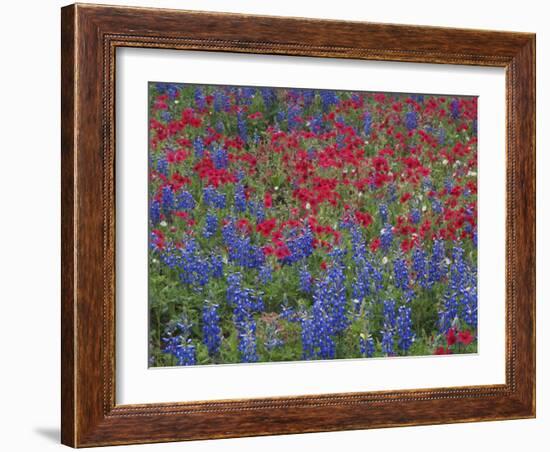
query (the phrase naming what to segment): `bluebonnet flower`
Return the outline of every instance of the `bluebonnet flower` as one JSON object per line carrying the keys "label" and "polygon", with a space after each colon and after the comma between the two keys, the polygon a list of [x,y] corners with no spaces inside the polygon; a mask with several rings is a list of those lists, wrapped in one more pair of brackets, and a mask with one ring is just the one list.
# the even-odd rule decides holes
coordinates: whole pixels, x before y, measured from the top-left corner
{"label": "bluebonnet flower", "polygon": [[213,159],[214,165],[217,169],[223,169],[228,167],[229,163],[229,159],[228,154],[226,150],[220,147],[216,149],[213,155]]}
{"label": "bluebonnet flower", "polygon": [[446,138],[446,129],[442,127],[440,127],[438,131],[438,141],[439,145],[443,146],[445,144]]}
{"label": "bluebonnet flower", "polygon": [[393,241],[393,229],[392,225],[388,224],[385,224],[383,229],[382,229],[380,238],[381,240],[381,246],[383,250],[387,252],[391,246]]}
{"label": "bluebonnet flower", "polygon": [[237,114],[237,127],[239,136],[244,143],[248,143],[248,130],[245,115],[241,110]]}
{"label": "bluebonnet flower", "polygon": [[210,273],[213,278],[221,278],[223,275],[223,261],[221,255],[211,254],[210,259],[209,267]]}
{"label": "bluebonnet flower", "polygon": [[203,229],[203,235],[205,238],[209,238],[213,236],[216,232],[218,227],[218,219],[216,215],[210,212],[206,215],[205,225]]}
{"label": "bluebonnet flower", "polygon": [[176,200],[176,209],[179,210],[191,210],[195,208],[196,203],[191,193],[187,191],[184,191],[177,195]]}
{"label": "bluebonnet flower", "polygon": [[234,203],[235,208],[237,212],[245,212],[247,207],[245,192],[244,186],[241,184],[237,184],[235,188]]}
{"label": "bluebonnet flower", "polygon": [[382,353],[383,353],[389,356],[393,354],[394,350],[394,335],[392,331],[390,330],[386,330],[386,329],[382,331],[382,338],[381,345]]}
{"label": "bluebonnet flower", "polygon": [[439,199],[435,198],[433,198],[431,202],[433,212],[439,215],[440,214],[443,212],[443,207],[442,203]]}
{"label": "bluebonnet flower", "polygon": [[313,116],[310,121],[310,129],[313,133],[318,134],[322,131],[323,125],[323,120],[322,115],[318,114]]}
{"label": "bluebonnet flower", "polygon": [[459,118],[460,116],[460,105],[459,101],[456,98],[451,101],[450,106],[450,111],[451,117],[455,120]]}
{"label": "bluebonnet flower", "polygon": [[419,209],[413,209],[410,214],[410,219],[413,224],[417,224],[420,223],[421,219],[421,213]]}
{"label": "bluebonnet flower", "polygon": [[266,264],[265,264],[260,267],[259,274],[259,278],[262,284],[267,284],[267,283],[272,281],[273,277],[272,273],[272,269],[270,265]]}
{"label": "bluebonnet flower", "polygon": [[155,86],[156,89],[159,94],[166,94],[168,95],[170,100],[174,100],[178,97],[179,91],[183,86],[182,84],[178,85],[173,84],[169,83],[156,83]]}
{"label": "bluebonnet flower", "polygon": [[161,115],[161,119],[166,122],[168,122],[172,120],[172,114],[169,112],[165,110],[166,111],[162,111]]}
{"label": "bluebonnet flower", "polygon": [[444,182],[444,187],[447,193],[450,193],[452,190],[454,186],[452,179],[449,177],[447,177]]}
{"label": "bluebonnet flower", "polygon": [[416,282],[423,288],[428,288],[428,280],[427,269],[426,254],[423,249],[418,245],[413,252],[412,263],[412,268],[416,275]]}
{"label": "bluebonnet flower", "polygon": [[445,272],[444,264],[445,254],[445,246],[443,240],[438,239],[434,241],[432,251],[432,255],[429,263],[428,278],[428,287],[432,287],[436,283],[440,281],[443,277]]}
{"label": "bluebonnet flower", "polygon": [[257,223],[260,223],[264,221],[266,217],[265,210],[263,202],[251,200],[248,203],[248,209],[251,215],[255,217]]}
{"label": "bluebonnet flower", "polygon": [[338,149],[342,149],[344,146],[345,135],[339,132],[338,133],[336,137],[336,141],[337,147]]}
{"label": "bluebonnet flower", "polygon": [[177,365],[182,366],[188,366],[196,364],[196,347],[192,343],[191,338],[182,343],[181,337],[177,336],[176,337],[164,338],[162,339],[165,344],[165,353],[169,353],[175,357],[177,361]]}
{"label": "bluebonnet flower", "polygon": [[194,96],[195,100],[195,104],[198,110],[204,110],[206,107],[206,99],[203,92],[201,88],[197,87],[195,90]]}
{"label": "bluebonnet flower", "polygon": [[237,172],[236,173],[236,177],[238,182],[240,183],[244,180],[245,176],[245,172],[241,169],[239,168]]}
{"label": "bluebonnet flower", "polygon": [[290,252],[290,255],[284,258],[282,262],[289,265],[309,257],[313,252],[314,235],[308,225],[298,235],[288,240],[286,244]]}
{"label": "bluebonnet flower", "polygon": [[383,324],[385,329],[393,331],[396,326],[396,314],[395,316],[396,305],[395,301],[390,299],[383,302]]}
{"label": "bluebonnet flower", "polygon": [[290,322],[294,322],[301,321],[301,319],[298,315],[296,311],[285,303],[282,307],[280,315],[281,318]]}
{"label": "bluebonnet flower", "polygon": [[150,218],[151,222],[153,225],[157,225],[160,221],[161,215],[161,206],[159,201],[155,199],[154,198],[151,202],[150,207]]}
{"label": "bluebonnet flower", "polygon": [[199,250],[199,246],[194,239],[190,239],[185,242],[183,247],[179,251],[180,255],[178,261],[179,276],[181,283],[197,287],[203,287],[208,283],[210,276],[210,268],[209,261],[201,256]]}
{"label": "bluebonnet flower", "polygon": [[302,95],[302,90],[300,89],[296,89],[292,88],[287,90],[287,100],[289,104],[295,104],[298,102]]}
{"label": "bluebonnet flower", "polygon": [[341,254],[337,251],[333,253],[334,261],[325,278],[316,282],[313,297],[313,303],[311,315],[304,318],[301,323],[302,327],[302,340],[304,359],[334,359],[336,351],[335,337],[348,326],[349,320],[346,316],[346,296],[345,279]]}
{"label": "bluebonnet flower", "polygon": [[271,88],[260,88],[260,93],[263,99],[264,105],[267,109],[271,108],[271,107],[274,103],[275,102],[277,97],[275,89]]}
{"label": "bluebonnet flower", "polygon": [[309,89],[303,89],[302,92],[303,93],[304,107],[307,108],[311,106],[315,98],[315,90]]}
{"label": "bluebonnet flower", "polygon": [[475,327],[477,324],[477,271],[474,267],[470,267],[464,259],[464,250],[460,245],[455,245],[452,251],[452,263],[450,269],[449,297],[453,299],[452,307],[453,311],[449,313],[450,308],[445,303],[443,310],[446,317],[453,315],[453,319],[458,316],[469,325]]}
{"label": "bluebonnet flower", "polygon": [[202,316],[203,324],[202,328],[203,334],[203,342],[207,348],[210,356],[216,355],[218,353],[221,342],[221,338],[220,317],[218,311],[219,306],[216,304],[207,302],[203,305]]}
{"label": "bluebonnet flower", "polygon": [[299,278],[300,290],[305,293],[311,293],[312,289],[312,277],[310,273],[307,269],[308,268],[304,266],[299,269]]}
{"label": "bluebonnet flower", "polygon": [[224,209],[226,206],[226,198],[225,194],[217,190],[212,186],[208,186],[203,189],[203,201],[207,207],[212,207],[220,209]]}
{"label": "bluebonnet flower", "polygon": [[477,272],[475,268],[468,268],[467,280],[468,286],[464,293],[464,298],[462,306],[462,317],[466,324],[473,328],[477,328],[478,314],[478,306],[477,283]]}
{"label": "bluebonnet flower", "polygon": [[228,287],[226,295],[228,302],[233,308],[234,322],[238,333],[239,341],[238,349],[241,355],[241,362],[254,362],[258,360],[256,348],[256,321],[254,320],[253,313],[262,311],[264,308],[263,301],[260,296],[255,295],[251,289],[242,288],[242,276],[239,272],[227,276]]}
{"label": "bluebonnet flower", "polygon": [[179,95],[179,92],[182,87],[183,89],[183,85],[181,84],[177,85],[173,84],[170,84],[167,90],[168,96],[169,94],[169,99],[172,100],[176,99]]}
{"label": "bluebonnet flower", "polygon": [[388,215],[389,213],[387,204],[383,203],[379,204],[379,214],[383,223],[387,223],[388,221]]}
{"label": "bluebonnet flower", "polygon": [[309,358],[332,359],[335,357],[336,347],[334,336],[333,326],[330,318],[330,314],[327,312],[322,300],[320,300],[321,294],[319,293],[314,295],[313,314],[313,320],[312,322],[314,338],[314,354]]}
{"label": "bluebonnet flower", "polygon": [[445,334],[452,327],[453,323],[457,317],[458,313],[458,302],[456,298],[456,294],[448,290],[443,297],[443,302],[441,307],[438,312],[439,326],[439,333]]}
{"label": "bluebonnet flower", "polygon": [[397,322],[398,347],[404,352],[408,351],[414,341],[415,337],[414,333],[412,331],[411,308],[406,306],[400,306],[398,309]]}
{"label": "bluebonnet flower", "polygon": [[195,138],[193,144],[195,157],[198,159],[202,159],[204,155],[204,149],[205,151],[204,142],[201,136]]}
{"label": "bluebonnet flower", "polygon": [[231,109],[231,100],[229,96],[224,92],[220,90],[216,90],[214,93],[214,110],[217,112],[222,112],[220,111],[229,112]]}
{"label": "bluebonnet flower", "polygon": [[157,160],[157,164],[156,168],[157,172],[165,176],[168,176],[168,163],[165,157],[162,157]]}
{"label": "bluebonnet flower", "polygon": [[250,105],[256,93],[256,88],[250,87],[244,87],[240,89],[240,98],[242,102],[241,103],[246,105]]}
{"label": "bluebonnet flower", "polygon": [[365,136],[369,137],[372,130],[372,116],[369,111],[365,111],[364,115],[363,116],[363,129]]}
{"label": "bluebonnet flower", "polygon": [[371,294],[371,290],[373,285],[375,290],[379,289],[382,282],[382,275],[375,267],[367,252],[365,241],[360,229],[356,224],[350,227],[352,246],[352,258],[355,265],[355,277],[352,283],[352,292],[354,299],[361,301]]}
{"label": "bluebonnet flower", "polygon": [[241,362],[246,363],[250,363],[257,362],[259,358],[258,358],[256,342],[256,321],[252,319],[249,319],[240,325],[238,336],[239,336],[239,341],[238,348],[241,358]]}
{"label": "bluebonnet flower", "polygon": [[300,122],[302,110],[300,106],[297,104],[296,104],[289,106],[287,115],[288,121],[288,128],[290,131],[295,130],[300,126],[301,122]]}
{"label": "bluebonnet flower", "polygon": [[214,94],[214,110],[218,112],[223,111],[227,113],[231,110],[231,99],[228,94],[221,91],[216,90]]}
{"label": "bluebonnet flower", "polygon": [[472,133],[475,135],[477,135],[478,131],[478,120],[476,119],[475,118],[472,122]]}
{"label": "bluebonnet flower", "polygon": [[235,220],[231,219],[222,229],[222,235],[224,243],[228,249],[229,255],[229,259],[236,264],[246,268],[254,268],[258,269],[265,263],[265,257],[260,247],[256,246],[251,243],[251,238],[247,236],[242,236],[238,231],[235,224]]}
{"label": "bluebonnet flower", "polygon": [[406,113],[405,118],[405,125],[409,131],[416,129],[418,125],[418,114],[414,111],[410,111]]}
{"label": "bluebonnet flower", "polygon": [[302,358],[306,360],[315,358],[315,329],[313,319],[309,317],[300,317],[301,332],[302,354]]}
{"label": "bluebonnet flower", "polygon": [[338,98],[335,92],[331,90],[322,90],[318,92],[320,93],[322,108],[324,112],[328,112],[331,107],[332,106],[337,104],[338,102]]}
{"label": "bluebonnet flower", "polygon": [[391,183],[388,185],[387,194],[387,199],[389,203],[392,203],[396,201],[397,199],[397,187],[395,183]]}
{"label": "bluebonnet flower", "polygon": [[191,324],[184,314],[181,319],[175,325],[171,324],[167,329],[166,336],[162,338],[162,342],[164,342],[164,353],[173,355],[177,361],[177,365],[183,366],[194,365],[196,364],[196,349],[189,337],[191,328]]}
{"label": "bluebonnet flower", "polygon": [[213,96],[213,104],[215,112],[221,112],[223,108],[224,101],[223,97],[225,96],[221,90],[215,90]]}
{"label": "bluebonnet flower", "polygon": [[397,257],[394,262],[394,274],[395,286],[403,291],[407,302],[411,301],[412,297],[414,296],[414,292],[410,287],[410,282],[408,269],[406,261],[403,257]]}
{"label": "bluebonnet flower", "polygon": [[172,211],[174,208],[174,196],[172,188],[168,185],[165,185],[162,189],[162,194],[161,198],[162,210],[165,216],[170,216]]}
{"label": "bluebonnet flower", "polygon": [[227,276],[227,286],[226,297],[229,304],[234,310],[234,319],[236,323],[241,323],[250,318],[254,312],[261,312],[264,308],[263,301],[261,297],[255,294],[253,290],[242,287],[242,274],[237,272]]}
{"label": "bluebonnet flower", "polygon": [[280,109],[276,111],[276,115],[275,116],[277,123],[281,123],[285,120],[286,116],[286,111],[282,109]]}
{"label": "bluebonnet flower", "polygon": [[362,334],[361,333],[359,340],[360,351],[362,356],[368,357],[372,357],[374,354],[375,350],[375,346],[373,338],[370,335],[366,336]]}

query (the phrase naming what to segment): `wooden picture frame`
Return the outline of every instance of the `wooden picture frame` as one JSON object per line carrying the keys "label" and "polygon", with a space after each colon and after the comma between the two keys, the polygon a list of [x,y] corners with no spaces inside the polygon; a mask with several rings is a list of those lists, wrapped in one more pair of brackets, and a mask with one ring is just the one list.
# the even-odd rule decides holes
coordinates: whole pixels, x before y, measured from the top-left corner
{"label": "wooden picture frame", "polygon": [[[383,427],[526,418],[535,417],[535,34],[228,14],[76,4],[62,8],[62,373],[62,443],[78,447],[358,429]],[[501,385],[336,394],[308,396],[118,406],[115,402],[115,133],[115,50],[119,47],[138,47],[211,51],[501,67],[506,69],[506,383]]]}

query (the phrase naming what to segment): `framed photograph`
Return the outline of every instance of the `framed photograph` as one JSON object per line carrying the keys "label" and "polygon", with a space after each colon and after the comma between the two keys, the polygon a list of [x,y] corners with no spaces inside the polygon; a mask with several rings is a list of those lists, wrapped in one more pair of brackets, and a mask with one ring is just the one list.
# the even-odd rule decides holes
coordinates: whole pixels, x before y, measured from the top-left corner
{"label": "framed photograph", "polygon": [[74,4],[62,9],[62,443],[78,447],[525,418],[535,417],[535,34]]}

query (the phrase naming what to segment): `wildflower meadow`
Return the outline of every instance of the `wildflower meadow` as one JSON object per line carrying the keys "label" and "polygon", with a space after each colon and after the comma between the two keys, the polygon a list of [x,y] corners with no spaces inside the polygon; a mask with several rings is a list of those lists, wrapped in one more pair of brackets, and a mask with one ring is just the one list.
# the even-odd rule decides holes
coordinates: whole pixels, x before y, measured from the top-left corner
{"label": "wildflower meadow", "polygon": [[150,82],[149,91],[149,366],[169,366],[475,353],[477,349],[477,97],[471,97],[280,88],[201,85]]}

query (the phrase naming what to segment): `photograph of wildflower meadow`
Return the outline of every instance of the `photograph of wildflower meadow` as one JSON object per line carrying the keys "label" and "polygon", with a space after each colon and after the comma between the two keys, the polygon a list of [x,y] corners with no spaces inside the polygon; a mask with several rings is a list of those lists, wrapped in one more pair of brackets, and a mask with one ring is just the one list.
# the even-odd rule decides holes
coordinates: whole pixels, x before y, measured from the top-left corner
{"label": "photograph of wildflower meadow", "polygon": [[150,82],[149,87],[149,363],[150,367],[476,353],[477,341],[477,97],[167,83]]}

